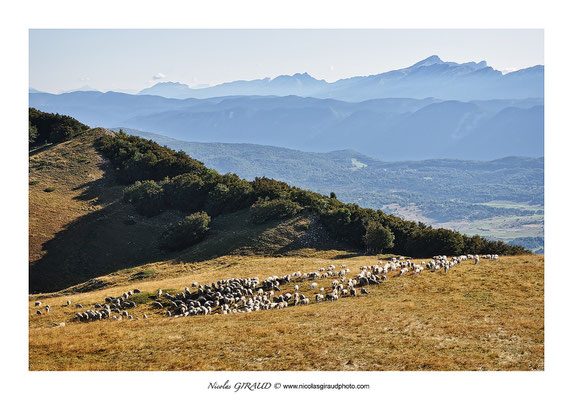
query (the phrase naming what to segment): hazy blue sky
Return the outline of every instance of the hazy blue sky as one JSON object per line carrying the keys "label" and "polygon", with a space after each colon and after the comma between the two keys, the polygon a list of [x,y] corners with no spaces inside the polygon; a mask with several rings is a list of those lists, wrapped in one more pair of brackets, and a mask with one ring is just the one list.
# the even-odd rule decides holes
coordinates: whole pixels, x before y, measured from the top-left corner
{"label": "hazy blue sky", "polygon": [[331,81],[352,76],[375,74],[408,66],[433,54],[439,55],[445,61],[465,62],[486,60],[492,67],[505,72],[544,63],[543,30],[30,30],[30,87],[51,92],[75,89],[86,85],[99,90],[137,91],[161,81],[176,81],[191,85],[215,84],[241,79],[248,80],[306,71],[316,78]]}

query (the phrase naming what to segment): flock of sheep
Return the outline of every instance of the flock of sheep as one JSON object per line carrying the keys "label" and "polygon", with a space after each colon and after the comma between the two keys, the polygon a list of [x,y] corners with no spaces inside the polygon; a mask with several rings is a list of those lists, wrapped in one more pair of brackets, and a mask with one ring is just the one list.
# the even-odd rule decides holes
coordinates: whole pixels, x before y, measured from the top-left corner
{"label": "flock of sheep", "polygon": [[[191,285],[193,291],[187,287],[182,292],[172,295],[159,289],[150,306],[162,311],[165,316],[175,318],[189,316],[215,314],[227,314],[286,308],[291,306],[308,305],[312,299],[299,292],[305,281],[313,281],[308,286],[314,293],[314,302],[335,301],[343,297],[349,297],[369,294],[367,286],[380,284],[388,279],[387,275],[391,272],[396,271],[395,277],[400,277],[410,273],[415,276],[425,270],[433,272],[442,270],[446,273],[462,261],[473,260],[475,264],[479,264],[480,256],[468,254],[449,258],[445,256],[436,256],[428,261],[417,264],[403,257],[393,258],[385,263],[380,261],[375,265],[362,266],[354,278],[348,277],[350,270],[343,264],[337,269],[334,265],[312,272],[304,273],[298,271],[282,276],[271,276],[260,282],[257,277],[240,279],[236,278],[221,280],[203,285],[196,282]],[[134,289],[116,297],[105,297],[103,304],[96,304],[90,309],[76,313],[74,320],[83,322],[107,319],[113,320],[130,319],[140,319],[129,312],[137,307],[137,303],[129,298],[142,291]],[[333,278],[328,288],[319,288],[316,280]],[[294,283],[292,292],[283,293],[280,287]],[[499,260],[499,255],[481,255],[482,259]],[[50,305],[44,305],[44,313],[50,313]],[[42,303],[36,300],[35,307],[41,307]],[[64,307],[70,307],[71,303],[68,299]],[[82,304],[75,304],[76,308],[83,309]],[[35,314],[42,315],[41,309],[37,309]],[[141,318],[146,319],[147,315],[143,313]],[[64,322],[55,326],[65,326]]]}

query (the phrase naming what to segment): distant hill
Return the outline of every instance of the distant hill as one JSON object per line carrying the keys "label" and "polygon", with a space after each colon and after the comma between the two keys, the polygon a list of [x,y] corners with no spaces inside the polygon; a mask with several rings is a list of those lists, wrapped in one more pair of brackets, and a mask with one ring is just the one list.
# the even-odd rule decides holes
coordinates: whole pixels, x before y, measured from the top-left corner
{"label": "distant hill", "polygon": [[276,97],[242,96],[180,100],[154,96],[130,95],[112,92],[75,92],[61,95],[30,93],[30,105],[43,111],[68,114],[92,126],[124,127],[156,133],[186,141],[245,143],[277,146],[305,151],[324,152],[347,148],[353,149],[371,157],[388,161],[445,158],[488,160],[508,156],[543,157],[543,99],[461,101],[442,101],[434,98],[418,99],[378,99],[355,103],[336,100],[292,96]]}
{"label": "distant hill", "polygon": [[408,67],[374,75],[345,78],[332,83],[316,79],[305,73],[298,73],[291,76],[283,74],[273,79],[267,78],[248,81],[234,81],[206,88],[193,89],[181,83],[163,82],[141,91],[140,94],[149,94],[181,99],[190,98],[204,98],[234,95],[267,95],[283,96],[292,95],[321,98],[329,98],[347,101],[362,101],[370,99],[402,97],[422,99],[428,97],[465,101],[496,98],[505,99],[539,98],[544,96],[544,67],[540,65],[505,74],[488,66],[485,61],[464,63],[444,62],[438,56],[433,55]]}
{"label": "distant hill", "polygon": [[88,85],[84,85],[76,89],[71,89],[60,92],[61,94],[64,93],[83,92],[90,92],[97,91],[96,89]]}

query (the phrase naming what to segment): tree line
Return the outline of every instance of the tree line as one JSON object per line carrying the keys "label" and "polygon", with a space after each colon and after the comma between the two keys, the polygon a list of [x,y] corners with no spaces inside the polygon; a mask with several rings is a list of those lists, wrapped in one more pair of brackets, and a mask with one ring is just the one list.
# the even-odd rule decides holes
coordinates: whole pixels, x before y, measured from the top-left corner
{"label": "tree line", "polygon": [[59,143],[69,140],[87,130],[90,127],[69,116],[43,112],[33,108],[29,108],[29,145],[34,146],[47,143]]}

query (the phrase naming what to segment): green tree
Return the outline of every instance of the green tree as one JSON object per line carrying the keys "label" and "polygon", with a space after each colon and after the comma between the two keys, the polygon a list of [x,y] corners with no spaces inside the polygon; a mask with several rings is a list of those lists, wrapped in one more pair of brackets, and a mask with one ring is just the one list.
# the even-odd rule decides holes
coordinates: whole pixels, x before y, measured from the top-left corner
{"label": "green tree", "polygon": [[189,215],[177,224],[170,226],[167,230],[163,232],[159,240],[159,245],[162,250],[173,251],[181,250],[201,241],[206,235],[209,229],[209,225],[211,218],[204,211]]}
{"label": "green tree", "polygon": [[154,181],[138,181],[134,184],[127,187],[124,191],[124,201],[133,204],[138,213],[148,217],[158,215],[164,209],[164,191],[161,185]]}
{"label": "green tree", "polygon": [[29,143],[32,143],[36,141],[38,137],[38,131],[36,127],[37,126],[32,125],[30,121],[29,122]]}
{"label": "green tree", "polygon": [[269,200],[268,198],[264,199],[259,198],[250,208],[251,221],[258,224],[263,223],[269,220],[290,217],[295,215],[302,210],[302,207],[290,200],[286,199],[277,199]]}
{"label": "green tree", "polygon": [[163,186],[166,194],[166,201],[169,206],[173,208],[188,212],[193,212],[201,210],[203,207],[208,194],[209,188],[199,176],[191,173],[185,173],[166,181]]}
{"label": "green tree", "polygon": [[55,143],[63,142],[68,140],[74,137],[76,133],[73,127],[69,125],[60,124],[54,127],[50,133],[49,138],[50,142]]}
{"label": "green tree", "polygon": [[392,248],[394,245],[394,234],[387,228],[382,225],[378,222],[371,221],[367,224],[366,228],[366,232],[363,237],[363,239],[367,252],[376,254],[380,253],[384,250]]}

